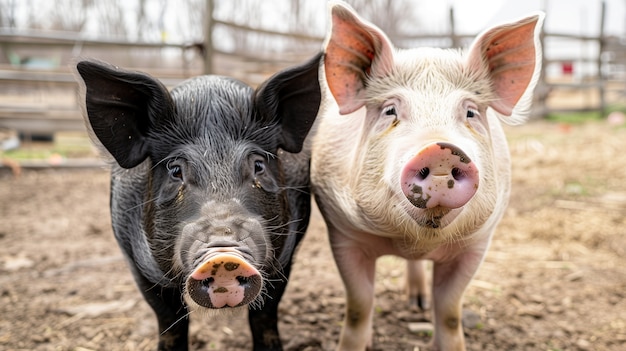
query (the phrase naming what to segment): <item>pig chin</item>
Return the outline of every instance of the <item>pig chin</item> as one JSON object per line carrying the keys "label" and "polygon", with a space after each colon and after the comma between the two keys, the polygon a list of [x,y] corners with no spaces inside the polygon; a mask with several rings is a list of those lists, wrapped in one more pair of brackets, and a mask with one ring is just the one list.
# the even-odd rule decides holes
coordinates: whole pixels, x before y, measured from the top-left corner
{"label": "pig chin", "polygon": [[[226,316],[231,316],[235,318],[238,318],[245,314],[248,309],[248,305],[245,305],[237,307],[216,309],[207,308],[200,305],[196,303],[186,291],[185,291],[183,295],[184,300],[186,304],[189,314],[199,315],[203,319]],[[258,304],[259,306],[262,305],[262,301],[257,303],[253,303],[254,305]]]}
{"label": "pig chin", "polygon": [[429,209],[417,209],[411,206],[408,212],[415,222],[415,223],[421,227],[432,229],[442,229],[449,225],[460,213],[463,209],[450,209],[439,206]]}

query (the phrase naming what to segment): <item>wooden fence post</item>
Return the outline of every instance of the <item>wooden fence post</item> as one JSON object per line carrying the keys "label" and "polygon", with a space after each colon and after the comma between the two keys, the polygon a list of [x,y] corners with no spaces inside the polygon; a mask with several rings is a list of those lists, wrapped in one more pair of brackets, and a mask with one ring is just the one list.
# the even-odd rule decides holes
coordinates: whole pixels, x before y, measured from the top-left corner
{"label": "wooden fence post", "polygon": [[599,93],[599,102],[600,106],[599,110],[600,114],[600,118],[604,118],[606,115],[606,108],[607,110],[605,94],[606,86],[608,83],[602,71],[602,54],[605,48],[605,42],[604,33],[606,13],[606,2],[603,0],[601,3],[601,10],[600,27],[598,41],[599,49],[598,47],[597,65],[598,75],[599,83],[598,81]]}
{"label": "wooden fence post", "polygon": [[451,47],[454,48],[459,48],[460,46],[459,39],[457,35],[456,34],[455,26],[454,13],[454,9],[450,4],[449,15],[450,29]]}
{"label": "wooden fence post", "polygon": [[204,74],[211,74],[214,72],[213,67],[213,44],[212,40],[213,24],[213,14],[214,4],[213,0],[206,0],[205,18],[203,47],[204,47],[203,55],[204,65],[203,70]]}

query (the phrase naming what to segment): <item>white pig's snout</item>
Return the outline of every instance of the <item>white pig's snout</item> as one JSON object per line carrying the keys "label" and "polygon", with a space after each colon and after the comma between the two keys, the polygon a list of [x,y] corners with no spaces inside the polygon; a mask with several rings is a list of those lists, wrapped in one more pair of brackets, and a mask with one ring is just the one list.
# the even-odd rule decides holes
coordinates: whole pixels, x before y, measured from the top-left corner
{"label": "white pig's snout", "polygon": [[428,145],[422,149],[404,165],[400,179],[402,190],[409,202],[418,208],[427,209],[438,207],[453,209],[462,207],[472,198],[478,189],[479,181],[479,172],[474,162],[458,147],[449,143],[440,142]]}

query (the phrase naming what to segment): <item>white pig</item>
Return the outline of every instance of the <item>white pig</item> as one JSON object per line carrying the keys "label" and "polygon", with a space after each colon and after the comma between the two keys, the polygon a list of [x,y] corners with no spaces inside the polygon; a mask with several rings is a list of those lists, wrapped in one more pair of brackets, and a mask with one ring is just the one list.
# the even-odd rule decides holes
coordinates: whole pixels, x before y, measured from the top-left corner
{"label": "white pig", "polygon": [[[345,286],[347,305],[338,350],[363,350],[372,344],[375,263],[379,256],[391,254],[408,259],[408,297],[423,308],[429,308],[431,295],[434,301],[434,349],[447,351],[465,349],[461,318],[463,293],[483,260],[495,228],[502,216],[508,201],[510,189],[510,159],[507,144],[500,122],[521,123],[529,113],[533,90],[539,78],[541,63],[540,32],[545,14],[537,13],[520,20],[491,28],[479,35],[466,53],[456,50],[432,48],[396,49],[380,29],[361,18],[343,2],[332,2],[329,7],[331,25],[324,46],[325,55],[320,76],[324,92],[324,107],[317,119],[311,141],[312,154],[311,177],[317,202],[326,222],[335,261]],[[426,289],[424,268],[421,260],[433,260],[432,291]]]}

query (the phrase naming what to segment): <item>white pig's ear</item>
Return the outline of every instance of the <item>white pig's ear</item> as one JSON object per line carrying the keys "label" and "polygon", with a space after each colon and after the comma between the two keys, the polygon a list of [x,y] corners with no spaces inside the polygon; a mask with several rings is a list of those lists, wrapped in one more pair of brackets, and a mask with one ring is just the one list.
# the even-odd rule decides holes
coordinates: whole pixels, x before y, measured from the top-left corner
{"label": "white pig's ear", "polygon": [[389,74],[393,61],[393,47],[386,35],[374,25],[360,18],[347,4],[340,2],[332,2],[329,6],[331,21],[331,26],[324,45],[325,51],[324,69],[327,83],[339,107],[340,114],[347,114],[355,111],[365,104],[364,95],[369,77],[381,77]]}
{"label": "white pig's ear", "polygon": [[479,35],[470,49],[468,64],[471,70],[487,70],[496,99],[491,103],[491,107],[502,116],[507,116],[503,120],[510,123],[521,122],[530,111],[533,91],[538,81],[541,70],[542,52],[541,53],[540,34],[545,14],[541,12],[515,22],[509,23],[491,28]]}

